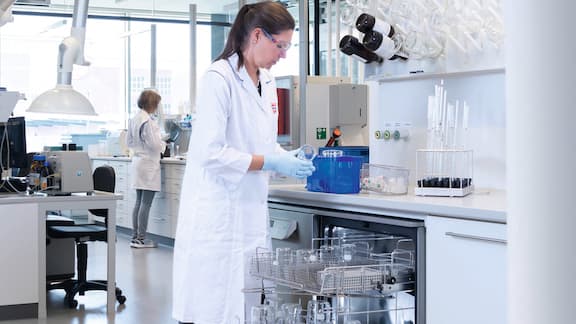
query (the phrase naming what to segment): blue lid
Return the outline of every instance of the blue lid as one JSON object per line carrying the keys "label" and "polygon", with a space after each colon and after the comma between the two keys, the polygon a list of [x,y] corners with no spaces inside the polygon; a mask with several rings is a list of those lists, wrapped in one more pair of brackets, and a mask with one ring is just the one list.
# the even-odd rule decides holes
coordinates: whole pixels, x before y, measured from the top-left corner
{"label": "blue lid", "polygon": [[46,161],[46,156],[44,155],[34,155],[33,157],[33,161]]}
{"label": "blue lid", "polygon": [[319,147],[318,153],[321,157],[323,151],[328,150],[339,150],[343,151],[343,155],[356,156],[360,156],[363,158],[363,162],[365,163],[369,163],[369,146],[337,146],[333,147]]}

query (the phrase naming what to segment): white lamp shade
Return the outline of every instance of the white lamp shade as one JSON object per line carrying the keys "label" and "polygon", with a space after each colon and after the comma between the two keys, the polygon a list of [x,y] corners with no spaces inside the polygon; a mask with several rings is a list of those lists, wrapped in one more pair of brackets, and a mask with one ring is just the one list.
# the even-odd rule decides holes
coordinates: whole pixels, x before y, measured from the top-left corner
{"label": "white lamp shade", "polygon": [[97,115],[92,105],[86,97],[73,89],[71,85],[57,85],[55,88],[47,91],[38,96],[31,104],[27,111],[29,112],[44,113],[75,114],[88,115]]}

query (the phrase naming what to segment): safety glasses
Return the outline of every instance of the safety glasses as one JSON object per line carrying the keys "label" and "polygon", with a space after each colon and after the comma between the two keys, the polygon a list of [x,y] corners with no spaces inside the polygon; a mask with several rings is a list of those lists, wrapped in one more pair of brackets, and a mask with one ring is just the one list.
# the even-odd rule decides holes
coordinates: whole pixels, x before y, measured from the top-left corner
{"label": "safety glasses", "polygon": [[285,51],[286,51],[291,47],[291,43],[289,42],[279,41],[274,38],[269,32],[264,29],[261,28],[262,31],[266,38],[267,38],[275,44],[277,48],[282,50]]}

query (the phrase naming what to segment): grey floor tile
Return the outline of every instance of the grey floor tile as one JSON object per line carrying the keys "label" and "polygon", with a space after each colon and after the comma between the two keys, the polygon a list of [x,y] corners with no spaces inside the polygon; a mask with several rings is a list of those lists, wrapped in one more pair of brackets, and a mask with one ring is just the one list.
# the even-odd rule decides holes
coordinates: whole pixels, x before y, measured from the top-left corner
{"label": "grey floor tile", "polygon": [[[64,294],[63,290],[50,291],[47,296],[48,312],[48,318],[44,320],[28,319],[24,320],[0,321],[1,324],[90,324],[111,323],[130,324],[134,323],[151,324],[173,324],[178,323],[171,318],[172,295],[172,262],[173,248],[161,245],[153,249],[133,249],[129,247],[129,238],[123,235],[119,235],[117,245],[117,283],[127,298],[125,305],[116,304],[116,314],[112,317],[106,316],[106,293],[98,291],[87,292],[85,296],[77,296],[79,306],[75,309],[70,309],[65,306],[63,300]],[[87,275],[89,279],[106,279],[106,244],[101,242],[90,242],[88,255],[89,261]]]}

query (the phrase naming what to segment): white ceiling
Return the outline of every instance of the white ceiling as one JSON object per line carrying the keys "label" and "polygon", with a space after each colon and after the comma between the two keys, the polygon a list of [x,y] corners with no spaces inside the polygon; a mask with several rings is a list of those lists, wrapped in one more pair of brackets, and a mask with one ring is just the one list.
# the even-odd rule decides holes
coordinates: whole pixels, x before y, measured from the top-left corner
{"label": "white ceiling", "polygon": [[[189,4],[197,4],[197,13],[208,14],[226,14],[235,13],[238,9],[238,0],[176,0],[89,0],[89,8],[118,9],[121,11],[133,10],[138,11],[147,11],[152,13],[156,11],[183,13],[189,13]],[[73,7],[74,1],[72,0],[47,0],[54,7]]]}
{"label": "white ceiling", "polygon": [[[196,4],[196,10],[199,16],[204,16],[204,19],[212,20],[204,14],[221,14],[233,19],[238,10],[239,0],[89,0],[89,13],[95,14],[100,13],[119,13],[130,12],[132,16],[183,16],[188,17],[190,4]],[[74,0],[17,0],[17,3],[48,3],[51,9],[59,11],[63,10],[71,12],[74,4]],[[298,20],[298,0],[284,0],[293,16]],[[260,0],[245,0],[244,3],[252,3]]]}

